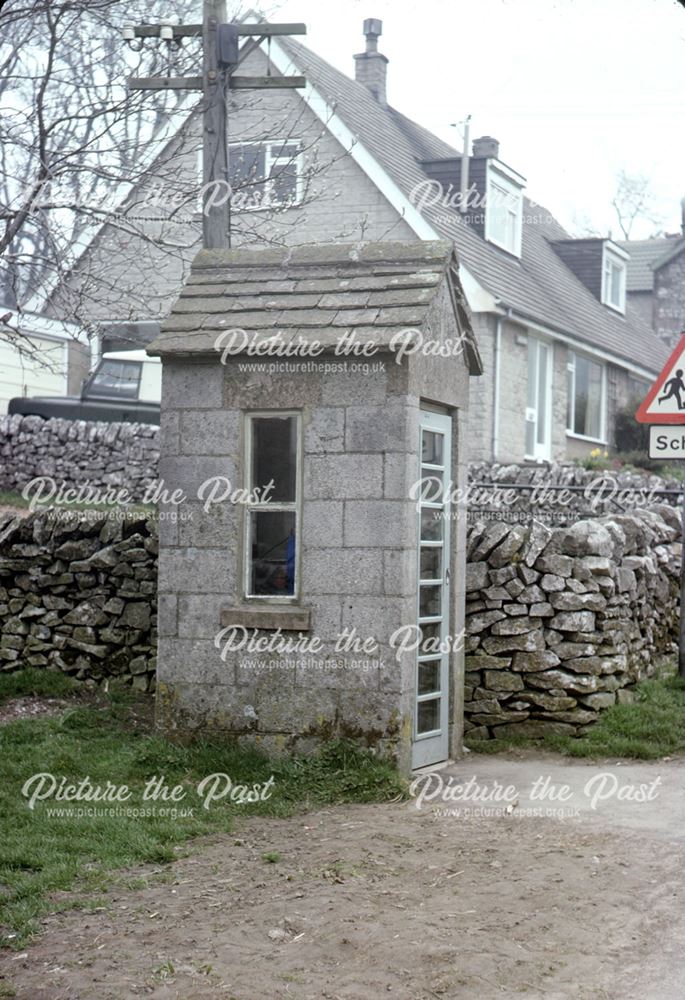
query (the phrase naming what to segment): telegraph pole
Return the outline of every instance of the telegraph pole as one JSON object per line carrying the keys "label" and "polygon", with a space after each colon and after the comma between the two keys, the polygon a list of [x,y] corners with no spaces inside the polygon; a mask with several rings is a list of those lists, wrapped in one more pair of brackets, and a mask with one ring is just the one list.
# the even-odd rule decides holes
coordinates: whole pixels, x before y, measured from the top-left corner
{"label": "telegraph pole", "polygon": [[226,21],[226,0],[204,0],[203,21],[203,246],[213,248],[227,247],[229,243],[229,200],[218,187],[217,193],[219,197],[210,197],[217,181],[228,185],[228,118],[226,97],[225,76],[219,69],[219,54],[217,50],[218,26]]}
{"label": "telegraph pole", "polygon": [[[203,247],[208,248],[227,248],[229,244],[228,135],[227,91],[231,89],[249,89],[300,88],[305,86],[305,78],[300,76],[276,76],[250,77],[234,75],[236,69],[245,58],[266,39],[280,35],[307,34],[303,23],[282,24],[226,22],[226,0],[203,0],[203,24],[174,25],[162,24],[124,27],[123,38],[130,43],[138,39],[159,37],[169,44],[182,44],[185,38],[201,38],[203,46],[202,75],[181,77],[133,77],[127,82],[130,90],[195,90],[203,93]],[[240,38],[248,39],[241,46]]]}

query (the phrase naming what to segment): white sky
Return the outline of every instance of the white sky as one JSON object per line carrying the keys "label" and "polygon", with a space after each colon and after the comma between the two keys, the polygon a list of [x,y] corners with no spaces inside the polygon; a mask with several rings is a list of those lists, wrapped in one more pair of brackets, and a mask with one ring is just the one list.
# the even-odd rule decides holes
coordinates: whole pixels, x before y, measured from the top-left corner
{"label": "white sky", "polygon": [[[489,133],[500,141],[500,158],[527,178],[527,194],[555,214],[575,234],[584,224],[621,238],[610,204],[618,170],[650,176],[662,229],[672,233],[680,230],[680,200],[685,194],[685,9],[675,0],[469,0],[285,0],[281,3],[264,1],[264,9],[272,21],[305,21],[309,33],[302,41],[348,75],[353,75],[353,54],[364,50],[362,23],[367,16],[383,19],[383,34],[378,48],[388,57],[388,99],[391,104],[451,143],[461,145],[459,133],[449,125],[472,113],[472,138]],[[656,227],[647,222],[633,229],[632,238],[650,236]]]}

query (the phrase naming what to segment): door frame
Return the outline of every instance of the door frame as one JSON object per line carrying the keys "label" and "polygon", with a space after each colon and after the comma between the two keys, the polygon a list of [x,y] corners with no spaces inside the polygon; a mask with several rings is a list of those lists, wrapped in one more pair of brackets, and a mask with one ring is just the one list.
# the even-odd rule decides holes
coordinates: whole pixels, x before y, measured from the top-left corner
{"label": "door frame", "polygon": [[[451,508],[449,500],[449,485],[452,479],[452,417],[445,410],[422,405],[419,417],[419,453],[417,457],[420,480],[424,477],[424,470],[441,469],[443,478],[443,501],[447,492],[447,502],[423,502],[419,496],[417,503],[417,546],[416,623],[437,624],[440,639],[448,650],[438,654],[424,655],[417,649],[414,663],[412,697],[412,770],[445,761],[449,758],[451,685],[452,665],[448,639],[452,614],[451,585],[452,556],[451,549]],[[440,615],[421,616],[421,522],[423,510],[441,510],[442,537],[438,543],[434,540],[424,542],[424,549],[437,548],[442,550],[441,575],[436,578],[425,578],[424,587],[428,580],[437,582],[440,589]],[[418,695],[419,663],[439,660],[439,725],[437,729],[418,734],[418,706],[420,702],[433,700],[429,694]],[[422,463],[423,431],[440,433],[443,437],[442,465]]]}
{"label": "door frame", "polygon": [[[526,369],[526,399],[524,429],[524,459],[538,461],[550,461],[552,452],[551,443],[552,429],[552,390],[554,355],[553,343],[541,337],[528,333],[527,338]],[[537,442],[538,431],[538,418],[540,406],[539,392],[540,352],[541,347],[545,349],[547,357],[547,376],[545,386],[545,397],[544,401],[545,421],[544,431],[545,441],[542,445]],[[536,344],[535,371],[535,387],[536,407],[528,407],[528,393],[530,385],[529,371],[530,367],[529,361],[532,344]],[[535,432],[534,448],[532,453],[528,452],[526,446],[526,426],[530,420],[534,420]],[[530,413],[534,413],[534,417],[530,417]]]}

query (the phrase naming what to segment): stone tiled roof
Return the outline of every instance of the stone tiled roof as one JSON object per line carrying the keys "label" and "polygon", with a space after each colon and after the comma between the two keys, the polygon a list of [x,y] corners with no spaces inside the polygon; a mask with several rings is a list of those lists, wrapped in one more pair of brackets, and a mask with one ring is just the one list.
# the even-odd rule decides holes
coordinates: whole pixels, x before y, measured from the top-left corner
{"label": "stone tiled roof", "polygon": [[[455,210],[425,206],[421,212],[437,234],[454,242],[460,261],[482,285],[506,307],[557,332],[658,373],[668,354],[664,344],[638,315],[622,316],[600,303],[555,253],[550,241],[571,238],[547,209],[525,198],[521,259],[516,258],[479,236]],[[281,41],[297,68],[320,93],[407,197],[416,185],[427,179],[419,161],[428,158],[459,156],[459,152],[391,108],[380,105],[363,85],[352,80],[299,42],[289,39]]]}
{"label": "stone tiled roof", "polygon": [[217,352],[217,338],[230,330],[244,330],[256,344],[280,331],[282,343],[314,339],[325,348],[334,348],[343,334],[353,334],[358,342],[370,341],[385,348],[399,331],[422,327],[441,284],[447,280],[460,329],[465,336],[467,360],[472,374],[480,374],[482,369],[458,275],[458,266],[453,247],[448,241],[384,242],[317,245],[290,248],[202,250],[194,260],[190,276],[156,340],[148,348],[149,354],[186,355]]}

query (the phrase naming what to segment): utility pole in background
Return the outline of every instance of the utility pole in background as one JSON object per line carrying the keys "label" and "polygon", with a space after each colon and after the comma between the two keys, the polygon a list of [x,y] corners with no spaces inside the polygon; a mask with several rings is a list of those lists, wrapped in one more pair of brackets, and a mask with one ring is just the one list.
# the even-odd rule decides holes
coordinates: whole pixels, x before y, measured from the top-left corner
{"label": "utility pole in background", "polygon": [[[224,247],[230,244],[229,227],[229,198],[210,198],[215,181],[220,180],[228,184],[228,114],[226,97],[225,74],[220,71],[218,45],[219,36],[218,25],[224,24],[226,16],[226,0],[204,0],[203,11],[203,247]],[[235,55],[238,56],[236,34],[235,39]]]}
{"label": "utility pole in background", "polygon": [[[202,38],[203,48],[202,75],[181,77],[131,77],[127,85],[133,90],[195,90],[203,92],[203,247],[208,248],[225,248],[229,246],[228,147],[228,123],[227,92],[231,89],[249,89],[300,88],[305,86],[305,78],[268,75],[261,77],[234,76],[234,72],[243,60],[266,39],[276,36],[306,34],[306,26],[301,23],[283,24],[226,22],[226,0],[203,0],[203,24],[176,25],[164,24],[123,27],[123,37],[130,44],[133,40],[159,37],[168,44],[182,44],[184,38]],[[240,38],[248,39],[241,46]]]}
{"label": "utility pole in background", "polygon": [[470,128],[472,115],[469,113],[463,123],[451,123],[451,127],[459,128],[459,124],[464,124],[464,130],[462,134],[462,146],[460,180],[459,211],[463,214],[467,212],[468,202],[469,170],[470,158]]}

